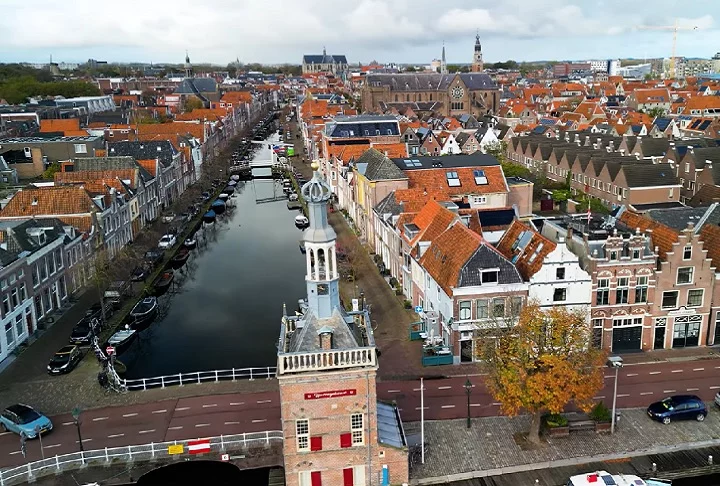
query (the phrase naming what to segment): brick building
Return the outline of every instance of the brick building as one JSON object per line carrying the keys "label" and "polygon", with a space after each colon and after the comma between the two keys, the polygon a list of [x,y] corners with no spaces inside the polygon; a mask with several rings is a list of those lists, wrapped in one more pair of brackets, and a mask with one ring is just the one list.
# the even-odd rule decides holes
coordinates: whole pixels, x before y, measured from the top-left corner
{"label": "brick building", "polygon": [[339,279],[334,232],[327,220],[327,203],[331,196],[330,188],[321,178],[314,163],[314,178],[301,189],[308,204],[310,224],[304,234],[307,264],[307,300],[300,317],[283,316],[278,351],[278,378],[281,400],[281,414],[284,437],[283,448],[287,486],[355,486],[401,484],[409,482],[407,447],[398,410],[394,406],[377,402],[376,389],[377,355],[369,316],[359,304],[354,312],[346,312],[340,303],[338,284]]}

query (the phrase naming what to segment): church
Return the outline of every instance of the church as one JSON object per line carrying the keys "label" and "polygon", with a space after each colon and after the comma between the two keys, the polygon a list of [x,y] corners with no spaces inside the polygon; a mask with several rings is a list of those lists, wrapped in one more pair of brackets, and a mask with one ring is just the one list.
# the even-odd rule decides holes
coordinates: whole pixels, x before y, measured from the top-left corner
{"label": "church", "polygon": [[465,114],[471,114],[477,117],[490,113],[496,113],[500,102],[500,91],[497,85],[483,70],[483,58],[479,35],[477,35],[474,48],[471,67],[471,72],[451,74],[447,72],[444,48],[439,73],[368,74],[362,93],[363,111],[369,112],[409,106],[416,112],[433,112],[445,116],[453,116]]}
{"label": "church", "polygon": [[302,187],[301,192],[308,206],[309,225],[302,234],[306,252],[306,276],[307,298],[301,303],[301,311],[290,317],[284,308],[278,345],[277,376],[280,390],[285,478],[287,486],[388,486],[408,483],[408,451],[399,411],[393,404],[378,402],[376,388],[378,357],[369,315],[360,300],[352,303],[352,310],[345,310],[340,301],[335,233],[328,221],[328,202],[332,196],[330,186],[320,177],[318,162],[314,162],[312,179]]}

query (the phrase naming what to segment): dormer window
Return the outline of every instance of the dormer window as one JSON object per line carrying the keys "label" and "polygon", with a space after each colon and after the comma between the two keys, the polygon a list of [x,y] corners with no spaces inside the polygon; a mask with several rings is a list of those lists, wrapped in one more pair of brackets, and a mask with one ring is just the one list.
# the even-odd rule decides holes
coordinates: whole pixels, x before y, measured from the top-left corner
{"label": "dormer window", "polygon": [[641,253],[639,249],[634,249],[632,252],[632,258],[635,259],[640,259],[641,255]]}
{"label": "dormer window", "polygon": [[690,260],[692,257],[692,246],[690,245],[686,245],[683,250],[683,260]]}
{"label": "dormer window", "polygon": [[477,185],[487,185],[488,183],[485,173],[483,170],[474,170],[473,173],[474,178]]}
{"label": "dormer window", "polygon": [[460,187],[461,185],[460,178],[459,180],[458,173],[455,171],[447,171],[446,174],[447,182],[449,187]]}
{"label": "dormer window", "polygon": [[481,272],[481,284],[486,284],[497,283],[499,279],[499,270],[487,270]]}

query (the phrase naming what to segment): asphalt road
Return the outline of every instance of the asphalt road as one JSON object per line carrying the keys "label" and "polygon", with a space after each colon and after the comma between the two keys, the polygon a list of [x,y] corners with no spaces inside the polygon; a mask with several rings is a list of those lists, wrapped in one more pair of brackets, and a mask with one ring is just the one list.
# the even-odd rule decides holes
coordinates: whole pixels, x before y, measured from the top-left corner
{"label": "asphalt road", "polygon": [[[85,449],[94,449],[158,442],[280,429],[280,406],[278,392],[213,395],[160,401],[147,404],[89,410],[81,415],[81,432]],[[720,358],[685,362],[632,365],[619,370],[618,408],[642,407],[671,394],[692,393],[710,402],[720,387]],[[425,420],[435,420],[464,418],[467,413],[467,396],[464,386],[467,376],[425,380]],[[416,421],[420,419],[420,381],[377,382],[378,395],[381,400],[396,400],[404,421]],[[52,416],[54,431],[43,438],[43,446],[46,457],[72,452],[79,450],[77,431],[71,415]],[[3,432],[0,436],[0,468],[40,459],[40,444],[36,439],[27,443],[27,459],[20,454],[18,435]],[[485,390],[483,375],[469,376],[473,386],[470,396],[470,408],[472,417],[500,415],[500,407]],[[605,386],[596,397],[611,406],[615,372],[608,369],[605,378]]]}

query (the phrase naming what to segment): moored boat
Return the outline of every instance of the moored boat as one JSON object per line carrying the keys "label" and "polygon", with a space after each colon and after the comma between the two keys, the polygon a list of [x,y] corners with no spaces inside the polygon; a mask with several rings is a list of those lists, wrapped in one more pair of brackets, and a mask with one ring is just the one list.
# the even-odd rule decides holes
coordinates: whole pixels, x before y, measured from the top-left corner
{"label": "moored boat", "polygon": [[303,215],[299,215],[295,217],[295,225],[299,228],[305,228],[309,225],[309,221],[307,217]]}
{"label": "moored boat", "polygon": [[137,329],[131,329],[129,325],[126,325],[125,328],[116,332],[109,338],[107,342],[107,346],[111,346],[115,348],[116,355],[121,353],[128,348],[128,347],[134,340],[137,336]]}
{"label": "moored boat", "polygon": [[235,188],[231,186],[227,185],[222,191],[222,193],[226,194],[231,195],[235,192]]}
{"label": "moored boat", "polygon": [[211,208],[217,215],[221,214],[225,211],[226,207],[226,206],[225,202],[219,199],[217,199],[211,204]]}
{"label": "moored boat", "polygon": [[186,246],[182,246],[172,258],[171,260],[171,264],[173,268],[177,269],[183,266],[187,261],[189,257],[190,253],[190,249]]}
{"label": "moored boat", "polygon": [[204,222],[210,224],[210,223],[214,223],[216,218],[216,212],[212,209],[210,209],[204,214],[203,219]]}
{"label": "moored boat", "polygon": [[228,186],[233,187],[233,188],[237,186],[237,181],[233,179],[232,179],[228,181]]}
{"label": "moored boat", "polygon": [[139,330],[146,327],[154,318],[157,312],[157,301],[156,297],[146,297],[141,300],[134,306],[129,315],[131,323],[130,325],[132,329]]}
{"label": "moored boat", "polygon": [[236,182],[240,180],[240,176],[238,175],[233,175],[229,178],[233,181]]}
{"label": "moored boat", "polygon": [[153,283],[153,292],[155,296],[160,296],[167,292],[174,278],[174,272],[171,270],[166,270],[159,275]]}
{"label": "moored boat", "polygon": [[230,195],[226,193],[222,193],[218,195],[218,199],[223,201],[227,201],[228,198],[229,200]]}
{"label": "moored boat", "polygon": [[184,246],[190,250],[191,250],[197,247],[197,239],[194,237],[196,236],[192,236],[187,238],[184,242]]}

